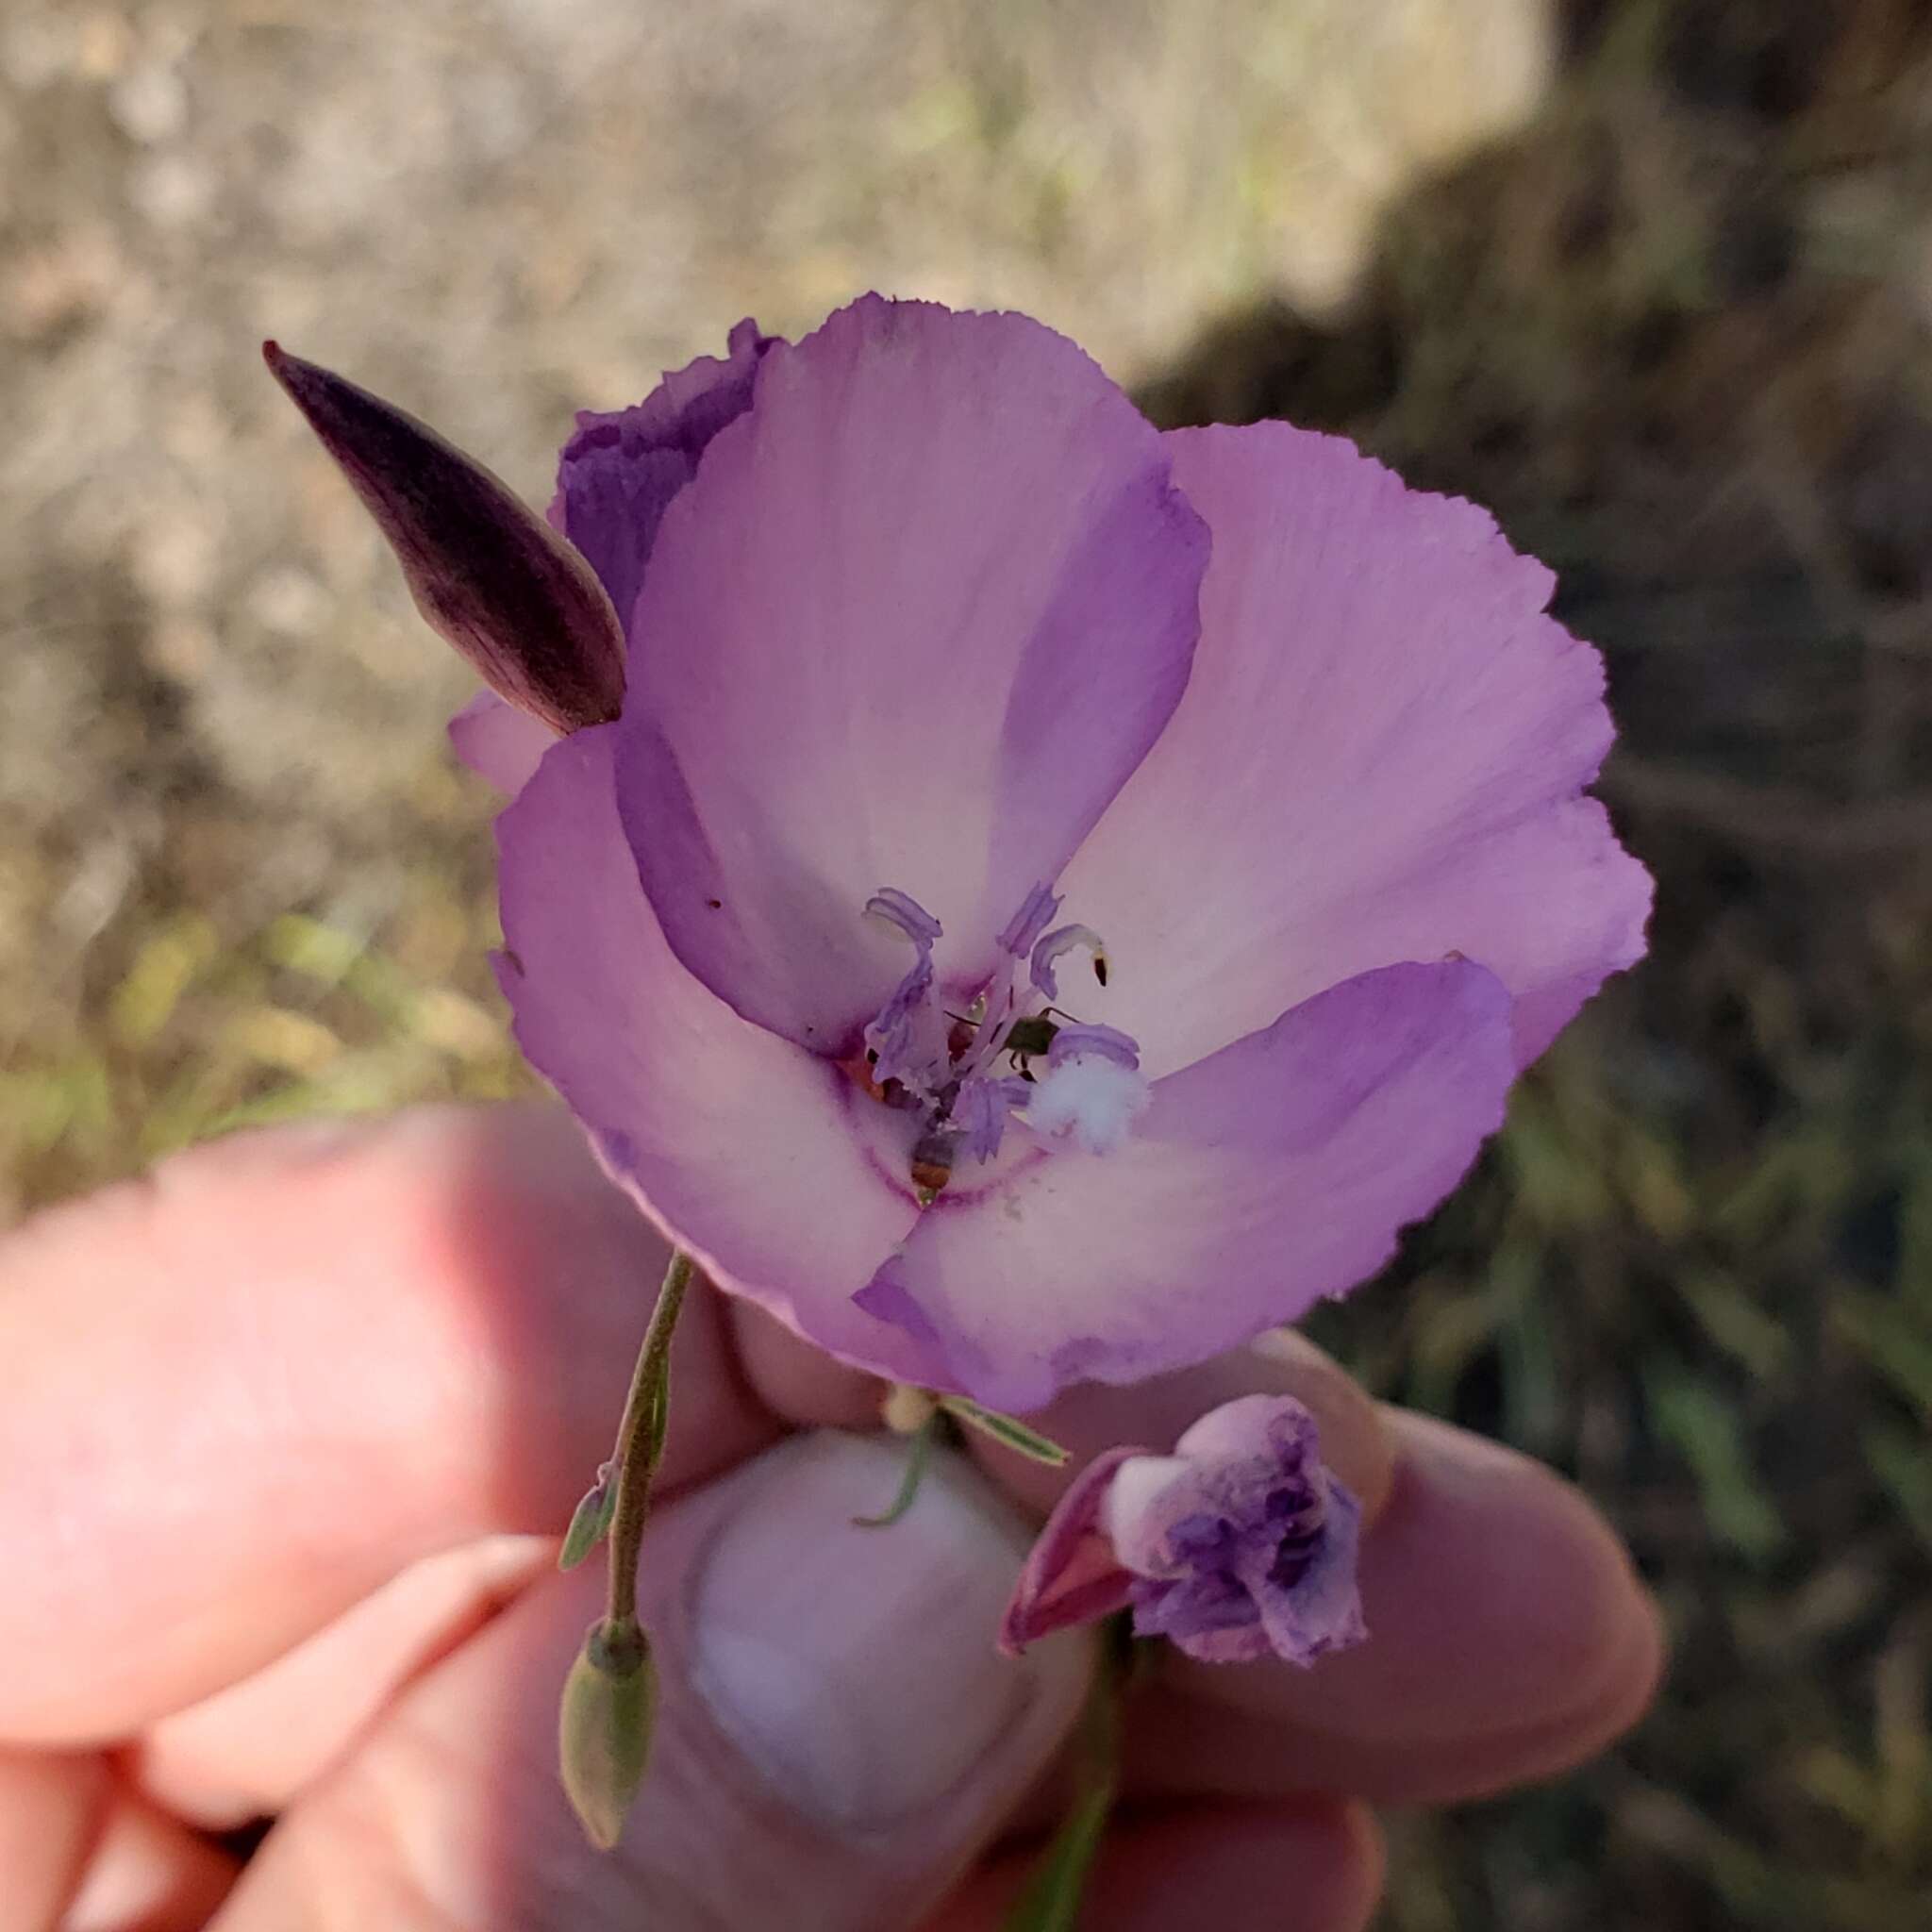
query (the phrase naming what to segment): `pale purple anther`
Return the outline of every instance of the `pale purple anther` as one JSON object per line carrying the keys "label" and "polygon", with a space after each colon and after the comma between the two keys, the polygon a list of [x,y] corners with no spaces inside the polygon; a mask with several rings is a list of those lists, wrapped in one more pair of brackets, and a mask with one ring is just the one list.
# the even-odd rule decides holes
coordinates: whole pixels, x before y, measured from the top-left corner
{"label": "pale purple anther", "polygon": [[1132,1037],[1116,1028],[1102,1024],[1070,1024],[1059,1026],[1049,1049],[1048,1067],[1058,1067],[1076,1058],[1096,1058],[1129,1071],[1139,1071],[1140,1048]]}
{"label": "pale purple anther", "polygon": [[892,1080],[924,1088],[936,1056],[942,1051],[943,1042],[931,1023],[930,997],[934,975],[930,948],[926,946],[882,1009],[865,1030],[866,1046],[873,1056],[872,1077],[880,1087]]}
{"label": "pale purple anther", "polygon": [[1024,958],[1058,910],[1062,902],[1046,882],[1035,886],[998,939],[1000,949],[1016,958]]}
{"label": "pale purple anther", "polygon": [[999,1152],[1009,1113],[1016,1107],[1024,1106],[1032,1090],[1028,1082],[1015,1074],[999,1077],[977,1076],[962,1082],[952,1104],[950,1120],[960,1135],[960,1152],[982,1163],[992,1159]]}
{"label": "pale purple anther", "polygon": [[1056,1001],[1059,997],[1055,966],[1058,959],[1077,947],[1085,947],[1092,957],[1095,977],[1102,986],[1106,986],[1108,966],[1105,943],[1097,932],[1083,924],[1072,924],[1060,927],[1040,938],[1033,947],[1030,964],[1030,976],[1033,987],[1047,1000]]}
{"label": "pale purple anther", "polygon": [[865,1043],[872,1058],[872,1079],[881,1088],[892,1080],[918,1092],[928,1092],[942,1075],[946,1038],[930,1003],[934,984],[933,947],[943,935],[941,924],[902,890],[884,887],[865,903],[864,913],[895,927],[917,947],[917,958],[865,1031]]}
{"label": "pale purple anther", "polygon": [[895,926],[928,956],[933,946],[943,935],[943,928],[940,922],[908,894],[895,888],[881,889],[867,900],[863,908],[866,914],[881,919]]}
{"label": "pale purple anther", "polygon": [[1355,1498],[1320,1459],[1318,1428],[1310,1412],[1293,1398],[1254,1395],[1224,1405],[1193,1424],[1167,1456],[1123,1447],[1095,1459],[1064,1494],[1027,1557],[1002,1628],[1002,1647],[1013,1654],[1054,1630],[1131,1607],[1137,1635],[1166,1637],[1190,1656],[1213,1662],[1256,1661],[1272,1657],[1303,1666],[1365,1637],[1356,1574],[1361,1511]]}

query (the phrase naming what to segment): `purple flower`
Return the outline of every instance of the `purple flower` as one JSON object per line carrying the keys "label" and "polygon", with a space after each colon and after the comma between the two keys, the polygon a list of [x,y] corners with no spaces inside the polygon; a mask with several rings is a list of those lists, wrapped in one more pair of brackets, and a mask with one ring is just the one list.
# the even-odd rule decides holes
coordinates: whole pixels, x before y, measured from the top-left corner
{"label": "purple flower", "polygon": [[456,724],[460,753],[517,797],[499,820],[505,986],[524,1050],[576,1112],[611,1175],[717,1279],[837,1356],[888,1375],[1024,1412],[1075,1378],[1130,1381],[1224,1351],[1373,1274],[1500,1124],[1507,1089],[1607,976],[1640,957],[1650,883],[1585,791],[1610,741],[1598,658],[1543,614],[1551,580],[1470,504],[1415,492],[1343,441],[1276,424],[1158,434],[1080,350],[1034,322],[866,297],[794,345],[737,329],[728,359],[692,364],[635,410],[581,421],[553,513],[603,576],[626,638],[622,715],[556,741],[492,697]]}
{"label": "purple flower", "polygon": [[1256,1395],[1227,1403],[1193,1424],[1168,1456],[1118,1447],[1091,1462],[1060,1500],[1028,1557],[1002,1627],[1001,1647],[1013,1655],[1052,1631],[1131,1607],[1137,1635],[1167,1637],[1191,1657],[1212,1662],[1253,1661],[1272,1655],[1300,1665],[1365,1637],[1356,1576],[1360,1507],[1320,1460],[1317,1424],[1293,1398]]}

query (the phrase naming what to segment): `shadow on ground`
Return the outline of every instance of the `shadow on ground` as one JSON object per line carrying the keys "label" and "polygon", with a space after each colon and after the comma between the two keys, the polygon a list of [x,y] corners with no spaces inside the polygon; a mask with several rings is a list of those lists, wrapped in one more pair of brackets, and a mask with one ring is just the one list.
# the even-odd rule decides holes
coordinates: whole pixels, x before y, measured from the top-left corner
{"label": "shadow on ground", "polygon": [[1932,377],[1925,263],[1932,22],[1922,6],[1575,6],[1565,81],[1534,125],[1408,194],[1387,217],[1366,294],[1327,327],[1266,306],[1217,325],[1144,397],[1163,423],[1282,416],[1351,435],[1407,476],[1490,504],[1514,540],[1559,568],[1558,614],[1606,649],[1622,739],[1603,788],[1660,887],[1649,964],[1606,994],[1525,1087],[1480,1180],[1414,1239],[1392,1277],[1324,1316],[1318,1333],[1386,1391],[1502,1435],[1574,1471],[1627,1532],[1672,1613],[1676,1661],[1659,1711],[1612,1761],[1554,1791],[1415,1826],[1390,1918],[1397,1925],[1901,1928],[1919,1920],[1932,1881],[1932,1757],[1926,1735],[1932,1566]]}

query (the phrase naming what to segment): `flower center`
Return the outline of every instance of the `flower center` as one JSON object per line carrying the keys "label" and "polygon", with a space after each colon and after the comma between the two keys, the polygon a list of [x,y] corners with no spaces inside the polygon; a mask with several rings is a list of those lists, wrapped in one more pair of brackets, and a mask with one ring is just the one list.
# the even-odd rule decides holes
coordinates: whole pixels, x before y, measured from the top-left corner
{"label": "flower center", "polygon": [[896,888],[884,888],[866,903],[865,912],[896,927],[916,948],[915,962],[865,1032],[865,1058],[852,1071],[881,1104],[922,1116],[909,1160],[910,1178],[927,1202],[943,1189],[962,1157],[985,1163],[998,1154],[1009,1118],[1021,1118],[1041,1141],[1105,1155],[1123,1143],[1152,1098],[1134,1039],[1111,1026],[1080,1024],[1058,1006],[1057,963],[1073,949],[1088,950],[1098,983],[1107,985],[1108,959],[1101,937],[1081,924],[1051,925],[1062,903],[1043,882],[1034,888],[997,939],[998,963],[991,977],[962,1012],[947,1012],[937,1004],[932,953],[943,928],[917,901]]}

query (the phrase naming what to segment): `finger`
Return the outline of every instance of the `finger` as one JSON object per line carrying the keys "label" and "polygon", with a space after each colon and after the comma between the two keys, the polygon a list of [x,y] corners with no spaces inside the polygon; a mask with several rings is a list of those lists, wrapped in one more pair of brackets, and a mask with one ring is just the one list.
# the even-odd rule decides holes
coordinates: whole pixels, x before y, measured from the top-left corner
{"label": "finger", "polygon": [[[1383,1864],[1379,1832],[1362,1807],[1315,1801],[1299,1806],[1196,1806],[1120,1822],[1110,1830],[1088,1883],[1083,1922],[1111,1932],[1171,1932],[1177,1926],[1209,1925],[1217,1932],[1361,1932],[1372,1918],[1380,1890]],[[1034,1872],[1038,1848],[1005,1854],[974,1875],[923,1932],[997,1932]]]}
{"label": "finger", "polygon": [[[570,1123],[543,1108],[425,1109],[379,1125],[328,1125],[242,1137],[181,1155],[152,1176],[29,1222],[0,1249],[0,1542],[21,1555],[0,1604],[0,1653],[35,1661],[0,1683],[0,1738],[60,1742],[113,1735],[206,1695],[273,1657],[425,1555],[496,1530],[551,1530],[564,1521],[608,1442],[666,1250],[629,1202],[601,1180]],[[713,1299],[695,1296],[679,1331],[667,1480],[675,1485],[727,1466],[775,1432],[736,1378]]]}
{"label": "finger", "polygon": [[1081,1639],[1049,1641],[1016,1666],[996,1657],[991,1641],[1027,1529],[963,1463],[946,1457],[907,1517],[888,1531],[859,1530],[849,1520],[893,1486],[897,1458],[880,1442],[824,1434],[795,1439],[664,1512],[646,1540],[641,1586],[661,1685],[650,1777],[615,1854],[590,1851],[556,1786],[557,1690],[598,1602],[594,1578],[550,1577],[409,1690],[350,1762],[284,1817],[216,1924],[220,1932],[423,1922],[475,1932],[648,1922],[660,1932],[781,1924],[791,1932],[853,1932],[912,1923],[987,1841],[1075,1723],[1091,1659]]}
{"label": "finger", "polygon": [[120,1787],[107,1765],[97,1755],[0,1753],[0,1923],[10,1932],[191,1932],[206,1924],[233,1878],[234,1861]]}
{"label": "finger", "polygon": [[22,1932],[54,1932],[77,1885],[98,1836],[110,1795],[110,1777],[98,1757],[82,1754],[43,1757],[0,1751],[0,1867],[8,1907]]}
{"label": "finger", "polygon": [[240,1869],[233,1857],[127,1791],[117,1792],[79,1887],[58,1924],[60,1932],[201,1932],[232,1886]]}
{"label": "finger", "polygon": [[[1171,1656],[1162,1667],[1166,1689],[1184,1704],[1142,1769],[1207,1789],[1342,1789],[1388,1800],[1470,1795],[1574,1762],[1634,1722],[1653,1694],[1663,1658],[1659,1618],[1612,1532],[1579,1492],[1527,1457],[1424,1417],[1389,1412],[1399,1453],[1391,1495],[1361,1549],[1360,1574],[1369,1641],[1303,1671],[1275,1665],[1209,1666]],[[1236,1721],[1200,1731],[1204,1711]]]}
{"label": "finger", "polygon": [[553,1569],[557,1546],[554,1539],[500,1536],[441,1553],[410,1567],[352,1609],[256,1674],[153,1725],[124,1757],[123,1768],[132,1785],[167,1809],[206,1830],[227,1830],[278,1811],[334,1765],[403,1686],[481,1627],[536,1578]]}
{"label": "finger", "polygon": [[1299,1729],[1292,1724],[1207,1703],[1190,1689],[1156,1682],[1137,1694],[1128,1730],[1124,1784],[1136,1800],[1284,1798],[1347,1792],[1382,1807],[1470,1802],[1555,1775],[1592,1757],[1636,1723],[1649,1700],[1650,1690],[1633,1655],[1648,1639],[1640,1634],[1625,1675],[1600,1697],[1553,1720],[1472,1737],[1397,1745]]}

